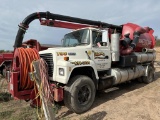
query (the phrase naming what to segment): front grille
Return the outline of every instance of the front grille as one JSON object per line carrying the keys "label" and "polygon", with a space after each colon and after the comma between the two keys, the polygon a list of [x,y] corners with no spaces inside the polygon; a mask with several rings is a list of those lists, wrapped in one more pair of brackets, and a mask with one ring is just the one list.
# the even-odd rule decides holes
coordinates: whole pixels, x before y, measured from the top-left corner
{"label": "front grille", "polygon": [[53,61],[53,55],[51,53],[47,53],[45,54],[40,54],[40,57],[44,59],[48,65],[48,71],[49,77],[53,77],[53,70],[54,66]]}

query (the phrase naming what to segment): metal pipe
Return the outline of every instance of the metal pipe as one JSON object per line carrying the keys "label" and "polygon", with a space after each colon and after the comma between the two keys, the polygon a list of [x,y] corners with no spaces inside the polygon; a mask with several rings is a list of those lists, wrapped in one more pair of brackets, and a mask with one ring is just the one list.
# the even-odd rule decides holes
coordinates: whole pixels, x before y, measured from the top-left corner
{"label": "metal pipe", "polygon": [[36,12],[38,13],[33,13],[27,16],[22,22],[19,26],[19,31],[18,29],[17,35],[15,41],[14,48],[20,47],[22,44],[23,38],[25,33],[29,26],[29,25],[33,20],[38,19],[42,19],[42,18],[55,20],[59,20],[71,22],[85,24],[91,25],[95,25],[102,28],[110,28],[118,30],[122,31],[120,30],[122,30],[122,26],[119,26],[111,24],[106,23],[99,21],[95,21],[84,19],[73,17],[67,16],[56,14],[55,14],[48,12]]}
{"label": "metal pipe", "polygon": [[153,49],[144,48],[143,47],[142,52],[148,53],[152,53],[156,51]]}

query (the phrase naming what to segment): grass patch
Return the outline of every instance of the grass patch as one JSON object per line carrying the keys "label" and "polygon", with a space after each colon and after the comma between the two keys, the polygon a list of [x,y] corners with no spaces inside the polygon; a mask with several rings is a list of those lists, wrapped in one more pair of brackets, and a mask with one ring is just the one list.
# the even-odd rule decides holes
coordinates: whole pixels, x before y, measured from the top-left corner
{"label": "grass patch", "polygon": [[38,109],[31,108],[30,106],[26,106],[28,107],[22,108],[18,111],[16,112],[14,116],[11,116],[13,117],[8,120],[12,120],[38,120],[38,119],[36,111]]}
{"label": "grass patch", "polygon": [[11,100],[11,94],[7,92],[1,92],[0,95],[0,101],[6,102],[10,100]]}
{"label": "grass patch", "polygon": [[8,120],[11,116],[14,111],[2,111],[4,112],[0,112],[0,119],[3,120]]}
{"label": "grass patch", "polygon": [[156,45],[156,47],[160,46],[160,40],[157,40],[156,43],[155,47]]}
{"label": "grass patch", "polygon": [[6,78],[1,74],[0,74],[0,78]]}

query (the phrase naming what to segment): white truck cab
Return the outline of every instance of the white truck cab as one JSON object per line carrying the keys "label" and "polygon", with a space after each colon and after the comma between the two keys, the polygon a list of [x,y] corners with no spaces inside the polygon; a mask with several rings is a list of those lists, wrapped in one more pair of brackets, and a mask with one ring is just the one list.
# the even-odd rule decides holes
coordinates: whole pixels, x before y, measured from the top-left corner
{"label": "white truck cab", "polygon": [[[62,47],[56,48],[50,48],[44,51],[39,52],[41,57],[45,59],[47,63],[49,68],[49,72],[50,80],[59,82],[65,84],[67,84],[69,80],[71,74],[74,70],[74,69],[82,67],[83,68],[88,67],[93,70],[97,80],[98,79],[99,79],[98,75],[98,71],[102,71],[107,70],[111,68],[111,58],[110,45],[108,35],[108,31],[106,30],[102,30],[94,28],[82,28],[84,29],[79,29],[69,33],[65,35],[63,39],[62,40]],[[50,57],[46,56],[49,55]],[[64,59],[67,58],[67,60]]]}

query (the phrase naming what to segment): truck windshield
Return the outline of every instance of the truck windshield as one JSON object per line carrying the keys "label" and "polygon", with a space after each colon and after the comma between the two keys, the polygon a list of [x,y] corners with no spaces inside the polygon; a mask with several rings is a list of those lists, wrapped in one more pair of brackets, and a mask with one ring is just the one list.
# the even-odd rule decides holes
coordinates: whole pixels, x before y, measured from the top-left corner
{"label": "truck windshield", "polygon": [[80,30],[69,33],[65,35],[63,41],[62,46],[65,47],[73,47],[79,45],[88,45],[90,43],[89,38],[89,29],[82,29],[84,30]]}

